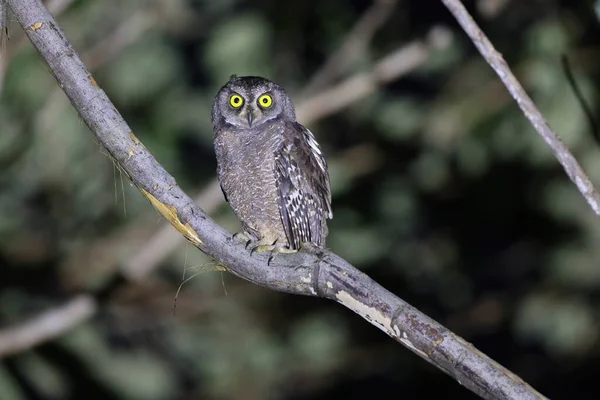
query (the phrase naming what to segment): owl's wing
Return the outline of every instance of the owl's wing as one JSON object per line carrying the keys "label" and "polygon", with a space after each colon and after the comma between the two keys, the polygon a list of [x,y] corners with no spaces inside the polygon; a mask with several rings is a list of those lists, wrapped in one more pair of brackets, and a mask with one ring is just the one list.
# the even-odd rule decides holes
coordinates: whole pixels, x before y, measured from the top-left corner
{"label": "owl's wing", "polygon": [[288,124],[282,145],[276,152],[275,160],[280,213],[288,241],[291,248],[298,249],[303,242],[310,242],[320,245],[324,245],[327,234],[326,219],[332,217],[330,181],[326,161],[322,154],[319,146],[311,132],[300,124],[295,122]]}

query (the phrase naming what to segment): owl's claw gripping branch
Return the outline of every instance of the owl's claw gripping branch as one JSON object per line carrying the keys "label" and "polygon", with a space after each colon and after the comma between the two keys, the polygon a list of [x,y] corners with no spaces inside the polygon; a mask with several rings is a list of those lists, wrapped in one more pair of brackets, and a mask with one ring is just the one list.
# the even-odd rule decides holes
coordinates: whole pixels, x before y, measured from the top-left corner
{"label": "owl's claw gripping branch", "polygon": [[256,253],[267,252],[271,252],[267,261],[267,265],[271,265],[270,264],[276,254],[293,254],[299,251],[296,249],[292,249],[288,248],[283,245],[278,244],[276,240],[273,244],[261,244],[261,242],[257,242],[256,246],[251,249],[250,254]]}
{"label": "owl's claw gripping branch", "polygon": [[239,239],[243,242],[246,249],[251,245],[253,245],[250,250],[250,256],[254,253],[271,252],[266,265],[270,265],[276,253],[283,254],[289,254],[296,253],[298,250],[285,247],[286,245],[278,244],[278,240],[270,242],[264,238],[260,241],[254,241],[250,236],[250,235],[243,231],[233,233],[232,238]]}
{"label": "owl's claw gripping branch", "polygon": [[241,241],[245,243],[245,248],[247,249],[252,242],[252,238],[245,232],[244,231],[240,231],[233,234],[232,237],[234,239],[240,239]]}

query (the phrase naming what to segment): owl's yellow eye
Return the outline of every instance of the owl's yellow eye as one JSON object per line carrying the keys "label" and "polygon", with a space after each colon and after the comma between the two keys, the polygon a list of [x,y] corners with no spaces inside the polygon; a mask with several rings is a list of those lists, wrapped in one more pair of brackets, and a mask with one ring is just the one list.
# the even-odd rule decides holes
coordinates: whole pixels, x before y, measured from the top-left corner
{"label": "owl's yellow eye", "polygon": [[230,96],[229,102],[232,107],[237,108],[241,107],[242,106],[244,102],[243,98],[240,95],[234,94]]}
{"label": "owl's yellow eye", "polygon": [[264,108],[268,108],[272,106],[273,102],[273,100],[271,96],[267,94],[266,94],[259,96],[258,102],[259,106],[263,107]]}

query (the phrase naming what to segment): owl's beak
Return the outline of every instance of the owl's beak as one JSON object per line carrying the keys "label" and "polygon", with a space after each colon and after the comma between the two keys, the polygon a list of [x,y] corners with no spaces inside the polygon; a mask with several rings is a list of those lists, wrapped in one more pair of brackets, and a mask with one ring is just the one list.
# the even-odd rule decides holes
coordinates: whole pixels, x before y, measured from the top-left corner
{"label": "owl's beak", "polygon": [[260,110],[259,110],[251,108],[247,110],[247,114],[246,116],[248,123],[249,127],[252,127],[253,122],[260,118],[261,117],[261,113]]}

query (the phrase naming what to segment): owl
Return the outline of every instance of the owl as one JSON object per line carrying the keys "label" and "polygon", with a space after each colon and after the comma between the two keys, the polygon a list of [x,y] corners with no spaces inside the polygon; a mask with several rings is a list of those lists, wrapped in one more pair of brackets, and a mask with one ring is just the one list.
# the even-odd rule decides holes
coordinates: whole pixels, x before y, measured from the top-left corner
{"label": "owl", "polygon": [[328,232],[326,220],[332,218],[330,181],[326,161],[312,133],[296,121],[294,106],[283,87],[265,78],[249,76],[239,77],[234,75],[220,90],[214,100],[211,112],[218,177],[223,193],[243,227],[243,233],[256,251],[296,252],[304,242],[324,247]]}

